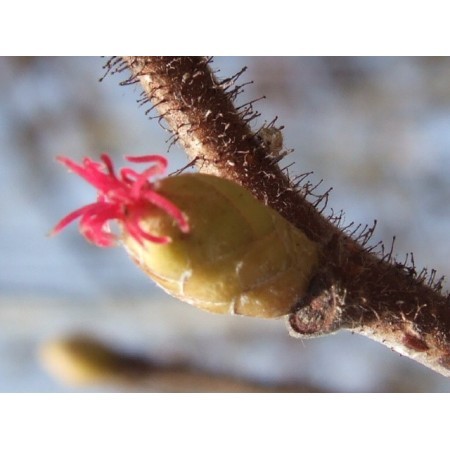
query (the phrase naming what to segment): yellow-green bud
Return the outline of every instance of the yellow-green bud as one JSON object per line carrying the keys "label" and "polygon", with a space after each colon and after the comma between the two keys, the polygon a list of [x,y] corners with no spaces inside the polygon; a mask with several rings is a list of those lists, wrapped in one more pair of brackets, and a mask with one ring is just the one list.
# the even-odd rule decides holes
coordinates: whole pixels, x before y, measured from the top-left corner
{"label": "yellow-green bud", "polygon": [[178,206],[188,218],[190,229],[189,233],[182,232],[171,217],[162,210],[154,210],[140,222],[140,226],[149,233],[169,237],[171,242],[164,245],[147,241],[141,244],[125,231],[122,237],[125,247],[136,263],[159,285],[171,295],[205,310],[218,313],[230,313],[261,317],[274,317],[288,314],[293,306],[305,292],[318,261],[318,246],[276,212],[255,199],[248,191],[233,182],[214,176],[196,173],[165,178],[158,183],[157,192]]}
{"label": "yellow-green bud", "polygon": [[[153,165],[140,174],[129,168],[123,168],[119,176],[115,174],[111,158],[102,154],[102,164],[85,158],[82,166],[62,156],[59,161],[95,186],[98,191],[97,201],[76,210],[62,219],[53,230],[53,235],[80,217],[80,232],[92,243],[105,247],[113,245],[120,239],[137,264],[168,293],[200,308],[217,313],[230,313],[261,317],[276,317],[288,314],[300,298],[305,294],[311,278],[318,264],[319,246],[275,211],[257,200],[241,186],[225,179],[203,174],[183,174],[152,182],[148,178],[165,172],[168,160],[158,155],[126,158],[132,162],[149,162]],[[107,222],[111,220],[119,221],[122,232],[119,238],[111,233]]]}

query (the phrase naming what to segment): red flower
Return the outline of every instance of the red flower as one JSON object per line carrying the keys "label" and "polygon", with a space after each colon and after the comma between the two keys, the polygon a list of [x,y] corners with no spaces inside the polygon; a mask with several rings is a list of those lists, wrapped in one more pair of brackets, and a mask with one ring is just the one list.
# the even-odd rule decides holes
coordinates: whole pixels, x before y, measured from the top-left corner
{"label": "red flower", "polygon": [[164,173],[167,167],[167,159],[158,155],[136,157],[126,156],[127,161],[137,163],[154,163],[140,174],[130,168],[121,169],[119,178],[115,173],[112,161],[108,155],[104,154],[101,157],[102,162],[96,162],[87,157],[83,161],[83,165],[79,165],[65,156],[56,159],[98,189],[98,197],[96,202],[80,208],[67,215],[54,227],[50,234],[53,235],[59,232],[74,220],[80,218],[79,229],[86,239],[96,245],[106,247],[114,245],[119,238],[109,231],[108,221],[115,219],[121,222],[125,230],[141,244],[146,240],[163,244],[170,242],[170,236],[156,236],[148,233],[142,229],[139,223],[142,218],[149,215],[152,206],[162,209],[176,221],[180,229],[185,233],[189,232],[189,225],[186,217],[182,211],[169,200],[157,192],[154,182],[149,181],[150,177]]}

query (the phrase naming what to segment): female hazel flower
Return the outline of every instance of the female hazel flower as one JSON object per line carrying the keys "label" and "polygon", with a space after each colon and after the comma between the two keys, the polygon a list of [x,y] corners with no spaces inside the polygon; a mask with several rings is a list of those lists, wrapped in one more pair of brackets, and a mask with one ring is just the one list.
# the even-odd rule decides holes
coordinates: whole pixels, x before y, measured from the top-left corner
{"label": "female hazel flower", "polygon": [[120,221],[126,231],[137,241],[142,244],[145,239],[157,243],[165,243],[170,242],[169,236],[156,236],[145,232],[139,224],[142,217],[148,213],[150,205],[160,208],[176,220],[183,232],[189,232],[189,227],[186,217],[175,205],[155,191],[154,184],[148,181],[149,177],[164,173],[167,167],[167,161],[163,156],[153,155],[141,157],[125,157],[129,162],[150,162],[155,164],[140,174],[129,168],[122,169],[120,179],[116,176],[112,162],[108,155],[104,154],[100,157],[104,164],[94,162],[89,158],[85,158],[82,166],[65,157],[58,157],[57,160],[97,188],[98,192],[98,198],[96,202],[80,208],[63,218],[52,230],[51,235],[56,234],[71,222],[80,217],[80,231],[88,241],[102,247],[114,245],[117,237],[110,233],[107,226],[107,222],[112,219]]}
{"label": "female hazel flower", "polygon": [[[59,161],[97,188],[98,192],[97,202],[85,206],[64,217],[53,229],[52,234],[59,232],[71,222],[80,218],[79,229],[88,241],[102,247],[114,245],[119,239],[134,261],[159,285],[171,295],[205,310],[218,313],[232,313],[260,317],[275,317],[288,314],[306,290],[319,258],[318,245],[273,210],[261,203],[242,187],[230,181],[215,176],[197,173],[183,174],[152,181],[155,176],[164,174],[168,161],[162,156],[127,157],[128,162],[153,164],[140,174],[130,168],[123,168],[117,177],[110,157],[102,155],[100,164],[86,157],[81,166],[66,157],[58,157]],[[119,223],[120,236],[113,235],[107,225],[111,219]]]}

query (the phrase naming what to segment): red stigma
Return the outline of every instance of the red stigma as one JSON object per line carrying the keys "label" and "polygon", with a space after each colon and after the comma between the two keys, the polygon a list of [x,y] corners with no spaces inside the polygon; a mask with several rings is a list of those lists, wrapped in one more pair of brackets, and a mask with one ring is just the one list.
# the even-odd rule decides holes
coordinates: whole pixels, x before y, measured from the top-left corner
{"label": "red stigma", "polygon": [[176,221],[181,231],[186,233],[190,231],[187,219],[181,210],[169,200],[155,190],[155,184],[148,179],[165,173],[167,166],[167,159],[158,155],[154,155],[135,157],[125,157],[129,161],[135,163],[153,163],[150,167],[139,173],[130,168],[121,169],[120,176],[116,176],[112,161],[108,155],[103,154],[99,163],[85,157],[81,166],[68,158],[60,156],[57,160],[90,183],[97,189],[98,193],[97,201],[76,210],[66,216],[53,228],[50,235],[56,234],[76,219],[80,218],[79,227],[81,234],[89,241],[98,246],[105,247],[115,245],[119,237],[110,232],[108,221],[117,220],[121,222],[125,230],[137,241],[142,244],[146,240],[156,243],[164,244],[170,242],[170,236],[155,236],[144,231],[139,224],[140,220],[149,213],[149,204],[163,210]]}

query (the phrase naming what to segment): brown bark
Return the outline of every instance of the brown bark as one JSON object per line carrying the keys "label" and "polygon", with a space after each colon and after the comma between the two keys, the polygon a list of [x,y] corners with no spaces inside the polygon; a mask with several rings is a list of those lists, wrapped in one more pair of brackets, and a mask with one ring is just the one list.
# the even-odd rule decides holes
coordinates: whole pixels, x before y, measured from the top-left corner
{"label": "brown bark", "polygon": [[413,262],[409,266],[393,260],[391,251],[378,256],[365,247],[374,229],[367,227],[362,232],[350,234],[339,228],[339,219],[323,217],[316,206],[327,199],[327,195],[321,197],[313,204],[309,202],[310,185],[296,186],[279,167],[250,128],[249,123],[256,114],[252,104],[236,108],[233,102],[239,90],[235,79],[218,80],[211,71],[206,58],[198,57],[125,57],[109,62],[109,69],[129,67],[133,75],[125,83],[140,82],[144,90],[146,100],[151,100],[160,114],[200,171],[231,179],[248,189],[259,199],[275,209],[322,248],[321,265],[311,283],[308,295],[302,297],[288,318],[291,334],[304,338],[326,334],[346,329],[366,335],[412,358],[446,376],[450,376],[450,315],[449,298],[440,293],[440,281],[434,282],[434,270],[429,278],[424,271],[417,275]]}

